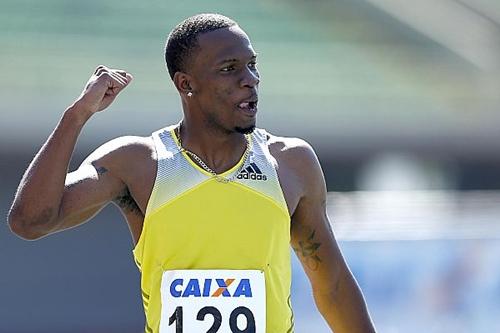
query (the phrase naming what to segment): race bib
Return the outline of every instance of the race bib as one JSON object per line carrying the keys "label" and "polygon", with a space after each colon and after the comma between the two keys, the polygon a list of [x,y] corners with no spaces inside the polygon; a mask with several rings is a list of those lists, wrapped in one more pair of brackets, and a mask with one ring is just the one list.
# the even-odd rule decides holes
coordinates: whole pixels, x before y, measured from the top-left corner
{"label": "race bib", "polygon": [[160,333],[235,333],[239,332],[250,333],[265,333],[266,325],[266,296],[264,272],[257,270],[170,270],[163,273],[161,288],[161,296],[162,304],[160,326]]}

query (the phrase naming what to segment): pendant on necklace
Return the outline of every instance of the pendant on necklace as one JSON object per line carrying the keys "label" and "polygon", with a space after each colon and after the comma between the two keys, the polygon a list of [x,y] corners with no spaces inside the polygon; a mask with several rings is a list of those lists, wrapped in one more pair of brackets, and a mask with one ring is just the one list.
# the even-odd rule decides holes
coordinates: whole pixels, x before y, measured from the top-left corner
{"label": "pendant on necklace", "polygon": [[228,183],[229,181],[230,180],[226,178],[219,175],[214,175],[215,178],[217,182],[224,183]]}

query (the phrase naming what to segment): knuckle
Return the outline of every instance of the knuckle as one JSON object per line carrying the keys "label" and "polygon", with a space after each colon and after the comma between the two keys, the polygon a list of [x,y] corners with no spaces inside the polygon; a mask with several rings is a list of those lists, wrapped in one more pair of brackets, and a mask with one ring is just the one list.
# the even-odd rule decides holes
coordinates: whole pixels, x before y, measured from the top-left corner
{"label": "knuckle", "polygon": [[103,79],[110,79],[111,77],[110,73],[105,71],[104,72],[98,73],[98,78]]}
{"label": "knuckle", "polygon": [[126,72],[125,72],[121,70],[116,70],[114,71],[116,75],[120,78],[122,78],[126,76]]}
{"label": "knuckle", "polygon": [[98,65],[100,66],[97,66],[94,72],[96,74],[105,69],[107,68],[103,65]]}

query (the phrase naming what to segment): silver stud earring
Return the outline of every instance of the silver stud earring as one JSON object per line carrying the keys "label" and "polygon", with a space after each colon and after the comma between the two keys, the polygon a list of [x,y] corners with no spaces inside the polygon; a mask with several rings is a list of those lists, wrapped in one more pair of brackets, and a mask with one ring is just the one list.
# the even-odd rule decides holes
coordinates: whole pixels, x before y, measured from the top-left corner
{"label": "silver stud earring", "polygon": [[193,93],[191,91],[187,93],[188,98],[189,97],[192,97],[193,95]]}

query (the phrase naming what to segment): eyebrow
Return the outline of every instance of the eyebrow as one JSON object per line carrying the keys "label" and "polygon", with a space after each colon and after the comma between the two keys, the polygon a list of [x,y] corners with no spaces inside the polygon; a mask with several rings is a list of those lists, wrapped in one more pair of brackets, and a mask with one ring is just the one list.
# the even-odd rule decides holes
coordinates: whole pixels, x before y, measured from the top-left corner
{"label": "eyebrow", "polygon": [[[225,59],[219,62],[218,61],[218,65],[221,65],[227,63],[235,62],[239,62],[240,60],[241,59],[232,58],[228,58],[230,59]],[[258,54],[256,53],[249,59],[254,60],[256,59]]]}

